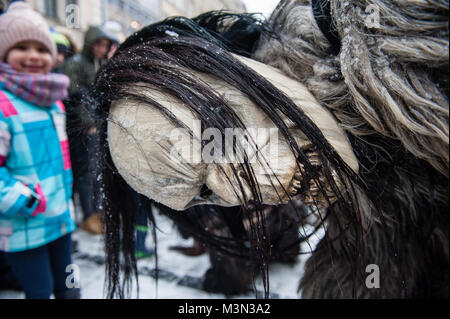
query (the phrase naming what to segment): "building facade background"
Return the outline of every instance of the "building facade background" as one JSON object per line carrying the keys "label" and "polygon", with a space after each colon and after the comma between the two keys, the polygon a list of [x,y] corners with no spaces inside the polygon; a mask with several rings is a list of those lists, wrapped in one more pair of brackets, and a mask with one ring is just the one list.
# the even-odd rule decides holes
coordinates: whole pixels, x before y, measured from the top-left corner
{"label": "building facade background", "polygon": [[[84,32],[92,25],[105,25],[118,36],[120,40],[124,40],[129,35],[147,25],[163,19],[170,16],[180,16],[193,17],[204,12],[212,10],[226,10],[236,12],[245,12],[246,8],[241,0],[25,0],[36,10],[42,14],[53,28],[69,36],[80,50],[83,44]],[[0,0],[5,6],[9,0]]]}
{"label": "building facade background", "polygon": [[238,0],[207,0],[209,1],[201,0],[161,0],[161,17],[165,17],[174,16],[180,15],[188,17],[193,17],[205,12],[213,10],[228,10],[236,12],[245,12],[246,8],[242,1]]}

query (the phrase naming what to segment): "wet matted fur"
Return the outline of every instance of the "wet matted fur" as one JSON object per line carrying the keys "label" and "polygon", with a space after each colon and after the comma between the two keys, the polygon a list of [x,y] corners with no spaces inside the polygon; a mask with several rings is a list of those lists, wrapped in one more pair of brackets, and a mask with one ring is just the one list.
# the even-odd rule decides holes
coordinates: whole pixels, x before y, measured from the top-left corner
{"label": "wet matted fur", "polygon": [[[269,22],[282,41],[268,39],[261,43],[254,57],[276,67],[305,84],[320,102],[332,111],[336,118],[347,131],[361,165],[360,173],[382,214],[378,217],[367,207],[362,207],[363,217],[360,227],[364,228],[364,245],[358,248],[352,234],[355,228],[350,226],[343,237],[331,242],[343,224],[352,223],[353,215],[346,212],[333,212],[327,222],[327,234],[308,263],[300,287],[303,297],[321,298],[347,297],[447,297],[449,292],[448,279],[448,110],[448,53],[448,1],[329,1],[331,25],[341,40],[339,53],[335,51],[316,23],[310,1],[296,0],[282,0],[272,15]],[[364,269],[352,266],[352,261],[364,253],[368,262],[380,266],[380,289],[368,289],[364,284]],[[377,21],[370,20],[368,5],[374,7]]]}
{"label": "wet matted fur", "polygon": [[[324,138],[314,124],[296,109],[289,99],[226,52],[248,53],[249,48],[244,48],[222,36],[228,28],[219,28],[217,23],[203,27],[195,20],[177,18],[147,27],[128,39],[108,65],[103,68],[96,81],[104,159],[101,163],[104,189],[109,288],[110,296],[124,296],[119,277],[119,242],[123,241],[125,284],[135,269],[135,261],[132,255],[132,206],[121,199],[126,184],[113,165],[108,148],[106,132],[109,108],[112,101],[121,98],[132,98],[158,109],[158,103],[138,94],[131,93],[126,83],[142,82],[185,101],[200,117],[205,126],[242,127],[232,113],[209,113],[207,106],[214,103],[228,110],[225,103],[185,76],[171,71],[171,67],[182,66],[217,76],[259,102],[259,107],[273,116],[274,122],[289,142],[300,166],[304,165],[311,174],[308,178],[315,181],[315,167],[292,139],[274,110],[280,110],[306,134],[321,158],[326,184],[335,185],[330,172],[335,169],[346,186],[345,193],[332,185],[337,201],[331,202],[324,217],[326,234],[307,263],[300,289],[304,298],[357,298],[448,297],[448,1],[405,1],[401,2],[373,1],[381,14],[378,28],[369,28],[365,25],[367,1],[330,1],[331,21],[340,37],[341,49],[336,52],[316,24],[309,1],[281,1],[270,19],[272,30],[260,22],[248,20],[249,16],[233,16],[233,19],[247,19],[256,46],[251,46],[253,58],[275,66],[306,85],[323,106],[331,110],[339,124],[344,128],[360,164],[360,172],[355,176]],[[270,256],[270,243],[261,239],[265,237],[263,207],[258,200],[258,187],[252,186],[258,216],[248,232],[238,223],[227,217],[231,238],[220,238],[204,231],[204,227],[185,214],[180,216],[191,228],[197,239],[222,252],[253,258],[257,265],[266,267]],[[366,286],[367,265],[378,265],[380,272],[380,288]],[[245,235],[252,245],[250,251],[243,249]],[[247,164],[246,173],[251,177],[252,171]],[[249,214],[245,204],[241,213]],[[168,35],[166,31],[176,32],[177,36]]]}

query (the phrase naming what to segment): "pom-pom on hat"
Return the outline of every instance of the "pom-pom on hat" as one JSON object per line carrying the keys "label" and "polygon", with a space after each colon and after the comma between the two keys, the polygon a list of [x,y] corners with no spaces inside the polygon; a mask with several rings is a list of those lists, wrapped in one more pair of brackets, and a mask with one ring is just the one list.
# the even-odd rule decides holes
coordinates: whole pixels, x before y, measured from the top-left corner
{"label": "pom-pom on hat", "polygon": [[48,26],[43,17],[32,9],[27,3],[21,2],[14,2],[4,14],[0,16],[0,61],[5,61],[7,52],[16,44],[23,41],[34,40],[39,42],[46,46],[55,60],[56,56],[56,45],[53,40]]}

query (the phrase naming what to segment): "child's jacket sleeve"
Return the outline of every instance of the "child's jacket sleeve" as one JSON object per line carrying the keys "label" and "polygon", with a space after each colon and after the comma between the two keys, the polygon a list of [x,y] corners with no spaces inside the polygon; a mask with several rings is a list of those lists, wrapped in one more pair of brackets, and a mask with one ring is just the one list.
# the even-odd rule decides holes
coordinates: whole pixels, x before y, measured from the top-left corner
{"label": "child's jacket sleeve", "polygon": [[1,111],[0,114],[0,215],[11,217],[18,216],[27,217],[33,215],[39,203],[40,197],[34,190],[34,185],[26,185],[13,177],[12,177],[5,164],[10,150],[10,142],[11,136],[6,121]]}

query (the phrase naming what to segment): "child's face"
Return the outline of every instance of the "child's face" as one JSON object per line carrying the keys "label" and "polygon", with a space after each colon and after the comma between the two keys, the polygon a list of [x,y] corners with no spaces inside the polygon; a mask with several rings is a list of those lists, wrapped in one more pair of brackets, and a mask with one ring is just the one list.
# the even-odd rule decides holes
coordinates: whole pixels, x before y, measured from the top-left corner
{"label": "child's face", "polygon": [[53,61],[52,56],[49,50],[44,45],[39,42],[31,40],[33,41],[23,41],[18,43],[12,47],[9,51],[7,55],[6,62],[15,70],[19,72],[27,73],[32,74],[47,74],[51,70]]}

